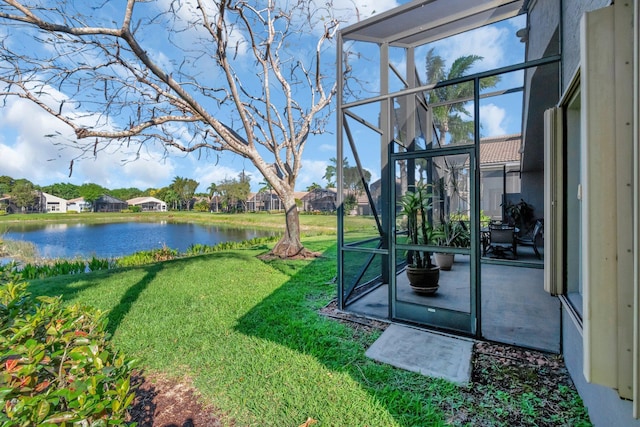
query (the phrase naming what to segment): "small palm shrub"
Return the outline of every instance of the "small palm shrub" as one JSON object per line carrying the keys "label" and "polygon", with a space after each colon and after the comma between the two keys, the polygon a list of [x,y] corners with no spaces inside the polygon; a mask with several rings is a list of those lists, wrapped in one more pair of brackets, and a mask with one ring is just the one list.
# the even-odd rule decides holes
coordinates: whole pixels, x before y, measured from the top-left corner
{"label": "small palm shrub", "polygon": [[280,237],[274,236],[268,237],[259,237],[239,242],[231,241],[223,242],[213,245],[199,244],[199,243],[190,245],[185,252],[185,256],[192,256],[204,254],[208,254],[227,250],[240,249],[262,245],[277,241]]}
{"label": "small palm shrub", "polygon": [[0,362],[2,366],[0,373],[0,427],[19,426],[48,425],[70,426],[75,425],[92,426],[125,425],[125,413],[135,397],[130,381],[133,362],[112,348],[105,331],[106,319],[100,311],[77,304],[69,306],[63,305],[60,297],[39,297],[34,299],[26,291],[26,283],[17,282],[11,271],[0,272]]}

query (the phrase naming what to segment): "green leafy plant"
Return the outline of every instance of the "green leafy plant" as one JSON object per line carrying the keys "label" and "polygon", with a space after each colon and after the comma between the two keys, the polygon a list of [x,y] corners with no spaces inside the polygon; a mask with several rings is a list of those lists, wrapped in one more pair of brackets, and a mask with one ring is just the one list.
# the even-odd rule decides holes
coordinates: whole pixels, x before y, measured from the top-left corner
{"label": "green leafy plant", "polygon": [[468,230],[461,221],[450,220],[444,222],[437,226],[435,232],[437,244],[440,246],[453,247],[469,247],[470,243],[470,234]]}
{"label": "green leafy plant", "polygon": [[201,200],[194,204],[194,210],[197,212],[207,212],[210,210],[209,203],[205,200]]}
{"label": "green leafy plant", "polygon": [[0,378],[0,426],[65,425],[89,425],[94,426],[123,425],[126,411],[133,401],[134,393],[130,380],[133,361],[111,348],[105,329],[106,319],[100,311],[77,304],[70,306],[63,305],[60,297],[40,297],[33,299],[26,291],[26,283],[14,282],[10,272],[3,272],[0,285],[0,358],[3,368]]}
{"label": "green leafy plant", "polygon": [[156,262],[172,260],[178,257],[179,255],[178,251],[170,248],[163,244],[163,247],[146,251],[140,251],[128,256],[117,259],[115,263],[119,267],[124,267],[137,266]]}
{"label": "green leafy plant", "polygon": [[529,224],[534,220],[534,210],[533,206],[521,199],[518,203],[514,203],[508,202],[504,204],[504,210],[510,224],[520,228],[522,230],[526,229]]}
{"label": "green leafy plant", "polygon": [[[408,243],[414,245],[428,245],[434,243],[438,236],[428,217],[428,213],[431,209],[433,196],[429,190],[430,185],[416,185],[415,191],[407,191],[402,197],[399,203],[401,210],[401,214],[406,216],[407,220]],[[431,258],[431,253],[427,251],[411,250],[407,252],[409,264],[413,265],[418,268],[432,268],[434,265]]]}
{"label": "green leafy plant", "polygon": [[111,262],[107,259],[101,259],[94,257],[92,257],[87,263],[87,267],[90,271],[107,270],[112,267],[111,266]]}

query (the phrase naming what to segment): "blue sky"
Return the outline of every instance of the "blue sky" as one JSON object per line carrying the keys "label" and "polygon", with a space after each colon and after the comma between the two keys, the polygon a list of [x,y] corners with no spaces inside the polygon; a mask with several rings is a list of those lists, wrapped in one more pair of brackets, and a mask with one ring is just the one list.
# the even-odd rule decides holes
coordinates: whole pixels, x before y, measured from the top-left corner
{"label": "blue sky", "polygon": [[[204,191],[210,183],[236,177],[243,170],[252,176],[252,190],[257,190],[262,179],[251,162],[226,151],[217,160],[215,155],[172,153],[169,157],[164,156],[160,147],[149,146],[136,161],[131,161],[133,154],[122,149],[108,149],[95,158],[74,162],[73,175],[69,177],[69,161],[79,154],[75,150],[52,144],[44,135],[59,132],[66,136],[71,134],[65,125],[49,116],[26,101],[12,98],[0,111],[0,175],[8,175],[17,178],[26,178],[39,185],[46,185],[58,182],[69,182],[79,185],[90,181],[108,188],[135,187],[142,189],[151,187],[158,188],[168,185],[176,175],[194,179],[200,183],[199,191]],[[486,58],[476,71],[493,68],[514,60],[514,56],[522,55],[513,41],[515,31],[524,26],[524,20],[479,30],[473,36],[440,42],[436,49],[449,63],[458,56],[473,53]],[[301,191],[312,183],[327,184],[322,178],[331,157],[335,157],[335,114],[324,135],[312,136],[305,149],[302,169],[295,189]],[[518,101],[503,99],[482,103],[481,116],[484,136],[514,133],[519,132],[520,120]],[[354,0],[362,16],[370,16],[374,11],[378,13],[408,1],[378,0]],[[334,61],[330,51],[326,61]],[[374,180],[377,174],[373,171]]]}

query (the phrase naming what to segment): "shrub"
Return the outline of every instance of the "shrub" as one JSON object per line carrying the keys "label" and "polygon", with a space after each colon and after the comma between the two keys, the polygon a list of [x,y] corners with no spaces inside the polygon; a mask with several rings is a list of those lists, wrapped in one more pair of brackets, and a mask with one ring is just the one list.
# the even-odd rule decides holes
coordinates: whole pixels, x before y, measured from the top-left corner
{"label": "shrub", "polygon": [[87,263],[87,267],[90,271],[107,270],[109,269],[111,264],[109,260],[107,259],[100,259],[93,256]]}
{"label": "shrub", "polygon": [[279,237],[275,236],[268,237],[260,237],[238,242],[232,241],[222,242],[215,245],[193,244],[188,247],[185,253],[186,256],[191,256],[203,254],[208,254],[221,251],[228,250],[248,248],[266,244],[279,240]]}
{"label": "shrub", "polygon": [[194,204],[194,210],[197,212],[208,212],[210,209],[208,202],[204,200],[201,200]]}
{"label": "shrub", "polygon": [[140,251],[130,255],[115,260],[115,265],[118,267],[127,267],[143,265],[163,261],[171,260],[177,258],[179,255],[178,251],[170,248],[163,244],[163,247],[146,251]]}
{"label": "shrub", "polygon": [[0,376],[0,426],[65,425],[81,425],[92,426],[123,425],[126,411],[133,401],[134,395],[130,380],[133,361],[112,349],[105,331],[106,319],[100,311],[79,305],[64,306],[60,297],[40,297],[33,299],[26,291],[26,283],[17,283],[9,270],[0,271],[0,362],[4,366]]}

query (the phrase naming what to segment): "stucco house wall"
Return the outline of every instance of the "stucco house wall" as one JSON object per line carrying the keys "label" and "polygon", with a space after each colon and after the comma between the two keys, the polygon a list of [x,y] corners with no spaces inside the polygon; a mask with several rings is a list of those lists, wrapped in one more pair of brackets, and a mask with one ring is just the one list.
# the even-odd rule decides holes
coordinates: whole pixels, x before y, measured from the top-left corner
{"label": "stucco house wall", "polygon": [[565,91],[570,83],[573,75],[578,68],[580,61],[580,20],[584,13],[605,7],[611,4],[611,0],[566,0],[561,1],[563,22],[562,29],[562,91]]}
{"label": "stucco house wall", "polygon": [[67,213],[67,200],[44,192],[42,192],[42,196],[44,199],[44,208],[47,213]]}
{"label": "stucco house wall", "polygon": [[[573,311],[566,300],[564,299],[562,317],[562,350],[566,365],[589,413],[591,420],[595,426],[640,426],[640,420],[633,418],[632,402],[621,398],[615,389],[588,382],[585,377],[585,356],[584,345],[585,339],[582,321]],[[612,5],[610,0],[564,0],[560,2],[562,7],[562,47],[561,90],[563,94],[569,90],[573,78],[580,65],[581,58],[580,23],[584,13]],[[578,251],[578,248],[568,248],[569,256],[575,257],[573,251]],[[531,15],[535,15],[535,8],[540,2],[535,2]],[[611,349],[611,358],[615,357],[615,349]],[[544,20],[540,20],[537,25],[545,25]],[[616,287],[616,282],[608,284]]]}

